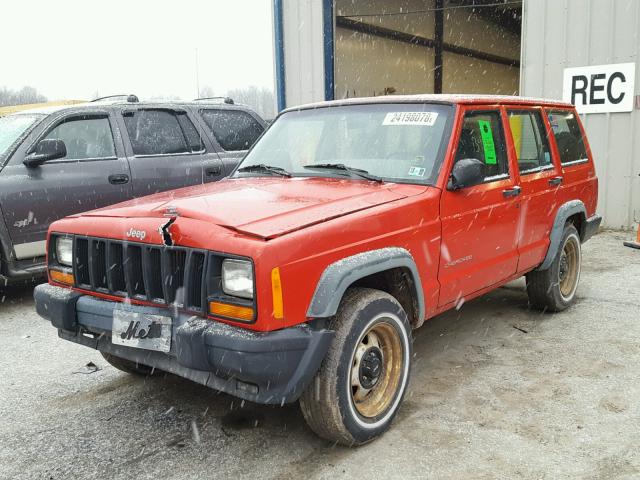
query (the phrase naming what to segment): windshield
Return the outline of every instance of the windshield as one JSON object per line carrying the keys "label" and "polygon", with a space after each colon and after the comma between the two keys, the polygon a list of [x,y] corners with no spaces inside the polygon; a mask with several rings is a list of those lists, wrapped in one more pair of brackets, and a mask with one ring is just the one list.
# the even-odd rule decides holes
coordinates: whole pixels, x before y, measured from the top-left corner
{"label": "windshield", "polygon": [[346,175],[356,178],[362,178],[340,169],[308,167],[316,164],[342,165],[355,169],[360,169],[388,181],[395,181],[433,184],[438,176],[443,156],[443,146],[448,137],[448,124],[453,110],[451,106],[434,104],[371,104],[307,109],[289,112],[282,115],[258,142],[245,158],[237,175],[256,174],[256,169],[246,169],[253,165],[266,165],[270,167],[278,167],[295,176]]}
{"label": "windshield", "polygon": [[0,157],[4,156],[7,152],[10,146],[31,126],[42,116],[36,115],[12,115],[10,116],[0,118]]}

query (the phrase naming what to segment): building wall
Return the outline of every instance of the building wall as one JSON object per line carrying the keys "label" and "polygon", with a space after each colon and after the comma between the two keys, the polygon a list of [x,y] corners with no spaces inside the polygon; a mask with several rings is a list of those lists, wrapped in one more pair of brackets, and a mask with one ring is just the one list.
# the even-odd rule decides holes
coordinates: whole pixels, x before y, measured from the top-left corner
{"label": "building wall", "polygon": [[[525,0],[523,18],[521,91],[523,95],[562,99],[563,68],[584,66],[636,62],[636,96],[639,89],[640,69],[640,0]],[[635,219],[640,220],[640,109],[631,112],[619,113],[597,113],[582,115],[595,161],[599,180],[599,211],[603,216],[603,225],[614,228],[631,227]]]}
{"label": "building wall", "polygon": [[[283,77],[284,91],[284,107],[325,100],[325,44],[323,14],[328,5],[333,5],[333,16],[356,16],[351,18],[386,28],[416,35],[430,39],[434,38],[434,14],[432,10],[417,14],[382,16],[366,16],[382,12],[417,11],[434,9],[435,0],[281,0],[273,0],[281,9]],[[393,87],[398,94],[433,93],[434,73],[434,53],[432,48],[408,44],[395,40],[378,37],[338,27],[333,32],[334,98],[381,95],[387,87]],[[516,93],[519,85],[519,68],[471,58],[444,51],[443,56],[443,93]],[[466,9],[450,9],[445,11],[444,26],[444,42],[514,59],[520,58],[520,36],[507,32]],[[278,57],[278,39],[274,48]]]}
{"label": "building wall", "polygon": [[324,100],[323,25],[322,0],[282,0],[283,18],[285,81],[286,107]]}

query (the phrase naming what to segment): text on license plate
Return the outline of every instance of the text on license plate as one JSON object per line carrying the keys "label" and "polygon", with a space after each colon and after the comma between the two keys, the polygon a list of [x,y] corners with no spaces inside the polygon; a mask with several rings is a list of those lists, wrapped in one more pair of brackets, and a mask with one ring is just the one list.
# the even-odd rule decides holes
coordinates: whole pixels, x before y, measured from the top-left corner
{"label": "text on license plate", "polygon": [[112,343],[135,348],[159,351],[167,353],[170,351],[171,343],[171,337],[172,317],[114,309],[113,313],[112,336]]}

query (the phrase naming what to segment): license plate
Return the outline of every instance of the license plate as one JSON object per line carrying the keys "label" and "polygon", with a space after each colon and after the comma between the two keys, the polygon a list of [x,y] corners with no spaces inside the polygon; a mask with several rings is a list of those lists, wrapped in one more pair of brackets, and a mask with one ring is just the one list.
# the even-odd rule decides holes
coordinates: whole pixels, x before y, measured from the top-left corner
{"label": "license plate", "polygon": [[113,313],[112,334],[112,343],[129,347],[150,350],[159,351],[169,353],[171,345],[172,318],[159,315],[126,311],[118,309],[114,309]]}

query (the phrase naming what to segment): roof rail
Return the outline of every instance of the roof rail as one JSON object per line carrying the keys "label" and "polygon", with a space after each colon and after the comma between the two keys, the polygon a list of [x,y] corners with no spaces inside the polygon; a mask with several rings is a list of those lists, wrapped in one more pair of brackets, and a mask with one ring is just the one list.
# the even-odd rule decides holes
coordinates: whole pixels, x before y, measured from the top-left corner
{"label": "roof rail", "polygon": [[207,97],[197,98],[193,100],[196,101],[200,101],[217,100],[221,100],[226,104],[231,104],[231,105],[235,103],[233,99],[229,97],[221,96],[215,96],[213,97]]}
{"label": "roof rail", "polygon": [[126,102],[131,103],[138,103],[139,101],[138,97],[134,94],[121,94],[117,95],[113,95],[102,97],[97,98],[93,100],[91,100],[91,103],[96,102],[98,102],[106,100],[119,98],[126,99]]}

